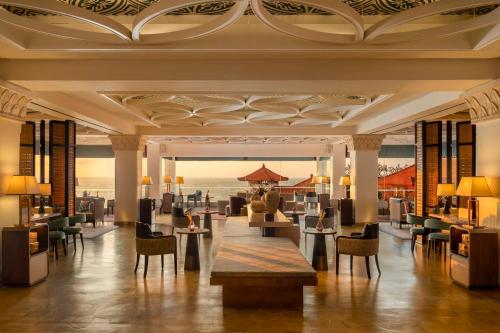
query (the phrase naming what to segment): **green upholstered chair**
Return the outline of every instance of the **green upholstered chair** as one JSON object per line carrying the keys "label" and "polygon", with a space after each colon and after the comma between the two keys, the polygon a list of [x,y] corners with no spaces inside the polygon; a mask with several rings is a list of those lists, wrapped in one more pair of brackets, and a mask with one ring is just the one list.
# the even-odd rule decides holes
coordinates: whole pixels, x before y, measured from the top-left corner
{"label": "green upholstered chair", "polygon": [[[450,224],[437,219],[431,218],[425,219],[424,227],[431,231],[428,235],[428,239],[427,246],[428,244],[427,253],[428,258],[430,254],[430,250],[431,244],[434,248],[434,252],[436,252],[436,245],[444,245],[444,249],[445,261],[446,259],[446,247],[448,242],[450,238],[449,233],[442,232],[450,229]],[[441,246],[438,248],[441,249]]]}
{"label": "green upholstered chair", "polygon": [[66,238],[66,245],[68,245],[69,240],[69,236],[72,236],[73,238],[74,251],[76,252],[77,245],[76,242],[76,236],[79,235],[81,241],[82,247],[82,251],[84,248],[84,244],[82,228],[76,226],[77,223],[81,223],[79,224],[85,223],[86,216],[83,214],[77,214],[77,215],[69,217],[69,224],[68,226],[63,228]]}
{"label": "green upholstered chair", "polygon": [[56,259],[58,259],[58,242],[62,243],[65,257],[67,255],[66,240],[66,235],[62,228],[69,226],[69,222],[67,217],[59,218],[48,221],[49,229],[49,241],[50,245],[53,249]]}
{"label": "green upholstered chair", "polygon": [[424,217],[416,216],[415,214],[409,213],[411,214],[407,214],[407,223],[411,225],[410,231],[411,237],[411,251],[413,252],[414,250],[417,236],[419,235],[423,237],[422,241],[424,244],[425,240],[426,232],[424,226],[425,219]]}

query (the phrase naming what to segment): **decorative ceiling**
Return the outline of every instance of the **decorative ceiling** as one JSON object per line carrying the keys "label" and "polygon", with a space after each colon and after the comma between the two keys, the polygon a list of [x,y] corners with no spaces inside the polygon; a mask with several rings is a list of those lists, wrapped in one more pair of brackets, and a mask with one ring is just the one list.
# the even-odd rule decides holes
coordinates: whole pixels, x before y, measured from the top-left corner
{"label": "decorative ceiling", "polygon": [[[135,16],[144,9],[155,3],[159,2],[159,0],[57,0],[57,1],[68,4],[98,13],[104,15],[116,15]],[[361,15],[390,15],[423,5],[440,1],[437,0],[342,0],[342,2],[352,7]],[[299,1],[264,0],[263,4],[266,9],[273,14],[278,15],[332,15],[331,13],[315,6],[304,4]],[[220,15],[226,13],[236,2],[231,0],[208,1],[204,3],[187,6],[167,13],[167,15]],[[480,15],[488,13],[495,9],[497,5],[488,5],[475,8],[450,12],[445,14],[476,15]],[[27,8],[5,5],[4,7],[12,13],[22,16],[47,15],[48,13]],[[247,7],[245,15],[253,15],[251,7]]]}
{"label": "decorative ceiling", "polygon": [[275,127],[290,126],[325,126],[330,127],[336,124],[344,118],[351,112],[369,105],[375,97],[367,96],[315,95],[272,95],[266,96],[206,95],[182,95],[153,94],[149,95],[106,95],[128,110],[137,114],[142,118],[163,126],[271,126]]}
{"label": "decorative ceiling", "polygon": [[[36,36],[42,34],[57,41],[72,42],[92,42],[101,44],[132,45],[158,45],[204,37],[230,27],[251,10],[260,22],[281,33],[305,40],[334,44],[361,44],[382,45],[449,37],[493,26],[500,22],[500,0],[347,0],[343,1],[317,0],[286,1],[238,0],[218,1],[196,0],[155,1],[151,0],[72,0],[58,1],[14,0],[0,0],[0,5],[4,5],[9,10],[0,10],[0,24],[15,29],[21,29],[19,36],[29,31]],[[214,19],[185,21],[187,25],[152,22],[169,14],[183,17],[189,14],[210,14]],[[302,23],[287,19],[289,15],[312,16],[331,15],[334,21],[330,22]],[[62,22],[32,19],[38,13],[53,14],[71,20]],[[135,16],[132,26],[108,16],[118,14]],[[6,31],[6,39],[17,34],[10,31]],[[450,20],[450,13],[462,13]],[[478,43],[485,46],[490,42],[486,41]],[[494,40],[496,35],[485,36]],[[79,20],[79,24],[73,23],[74,19]],[[369,17],[375,15],[376,19]]]}
{"label": "decorative ceiling", "polygon": [[346,138],[342,136],[320,137],[306,137],[302,136],[298,137],[289,136],[267,137],[212,137],[208,136],[194,137],[181,137],[149,136],[149,141],[169,144],[176,143],[207,143],[230,144],[333,144],[343,142]]}

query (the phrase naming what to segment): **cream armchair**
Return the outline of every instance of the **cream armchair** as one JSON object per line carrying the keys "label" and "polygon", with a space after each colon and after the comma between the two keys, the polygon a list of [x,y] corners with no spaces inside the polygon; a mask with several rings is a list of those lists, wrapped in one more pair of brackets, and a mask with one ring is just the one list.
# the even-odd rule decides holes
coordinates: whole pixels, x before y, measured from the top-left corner
{"label": "cream armchair", "polygon": [[381,272],[378,261],[379,241],[378,235],[379,227],[377,222],[372,224],[366,224],[363,229],[362,233],[352,233],[351,236],[338,236],[336,239],[336,273],[338,276],[340,254],[350,255],[350,268],[352,273],[353,261],[353,256],[364,256],[366,265],[367,274],[369,279],[371,278],[370,270],[369,257],[374,256],[379,276]]}

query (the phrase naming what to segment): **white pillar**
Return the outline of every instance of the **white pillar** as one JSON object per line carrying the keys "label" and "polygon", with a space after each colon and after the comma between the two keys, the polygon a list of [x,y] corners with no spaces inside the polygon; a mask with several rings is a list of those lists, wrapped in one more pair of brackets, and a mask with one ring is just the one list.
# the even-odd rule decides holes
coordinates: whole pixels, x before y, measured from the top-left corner
{"label": "white pillar", "polygon": [[[20,142],[21,122],[14,121],[3,118],[0,117],[0,203],[0,229],[6,226],[12,226],[18,223],[19,219],[19,205],[18,196],[12,195],[5,195],[10,181],[11,176],[19,173],[19,152]],[[1,264],[1,236],[0,238],[0,268]],[[4,112],[2,109],[0,112]]]}
{"label": "white pillar", "polygon": [[361,223],[376,222],[378,217],[378,198],[377,194],[378,188],[378,153],[380,149],[384,135],[353,135],[348,138],[347,145],[350,152],[351,176],[351,197],[354,201],[355,219],[355,223]]}
{"label": "white pillar", "polygon": [[[321,157],[316,157],[316,176],[326,176],[327,174],[327,160],[325,159],[322,160]],[[317,193],[323,193],[324,184],[316,184],[315,188]]]}
{"label": "white pillar", "polygon": [[145,137],[138,135],[112,135],[110,137],[115,155],[115,222],[135,222],[138,218],[138,212],[139,200],[141,195],[142,157],[145,145]]}
{"label": "white pillar", "polygon": [[172,182],[170,186],[170,192],[175,193],[176,187],[175,189],[176,166],[175,161],[175,157],[173,157],[170,159],[165,158],[164,161],[164,175],[170,175],[172,178]]}
{"label": "white pillar", "polygon": [[147,146],[147,175],[152,178],[153,185],[149,186],[149,197],[159,199],[163,195],[161,190],[163,183],[163,179],[161,173],[161,163],[160,148],[160,144],[154,143],[149,143]]}
{"label": "white pillar", "polygon": [[346,144],[333,144],[332,147],[332,168],[330,178],[331,183],[330,192],[331,197],[338,199],[344,197],[345,190],[344,186],[339,185],[340,178],[345,175],[346,148]]}

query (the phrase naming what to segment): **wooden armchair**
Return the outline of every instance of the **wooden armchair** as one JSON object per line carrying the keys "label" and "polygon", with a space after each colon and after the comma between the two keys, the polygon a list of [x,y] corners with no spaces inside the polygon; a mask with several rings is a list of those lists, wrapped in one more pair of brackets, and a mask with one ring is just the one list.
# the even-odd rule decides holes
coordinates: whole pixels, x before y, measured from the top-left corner
{"label": "wooden armchair", "polygon": [[149,256],[156,255],[160,255],[161,258],[162,271],[164,267],[164,254],[174,254],[174,265],[175,275],[177,275],[177,250],[176,237],[172,235],[164,235],[158,232],[152,232],[148,224],[140,222],[136,222],[136,249],[137,255],[134,273],[138,272],[137,271],[140,259],[140,255],[145,255],[144,275],[144,279],[147,275]]}
{"label": "wooden armchair", "polygon": [[378,272],[380,276],[380,270],[378,261],[379,241],[378,233],[379,229],[378,223],[371,224],[366,224],[363,229],[362,233],[352,233],[351,236],[338,236],[336,239],[336,273],[338,276],[340,254],[350,255],[350,268],[352,273],[353,261],[353,256],[364,256],[365,260],[368,278],[371,279],[369,260],[369,256],[375,256],[375,260]]}

